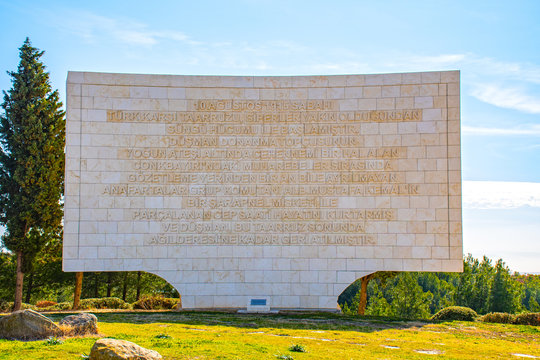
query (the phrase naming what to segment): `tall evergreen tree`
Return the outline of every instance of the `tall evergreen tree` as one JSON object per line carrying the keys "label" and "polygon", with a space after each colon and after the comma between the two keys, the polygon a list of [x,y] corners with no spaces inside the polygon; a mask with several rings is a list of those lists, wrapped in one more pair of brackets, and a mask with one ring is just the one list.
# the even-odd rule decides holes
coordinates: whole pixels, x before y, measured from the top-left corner
{"label": "tall evergreen tree", "polygon": [[392,315],[407,318],[426,318],[430,316],[429,308],[429,304],[434,296],[429,292],[424,292],[422,288],[417,281],[418,277],[417,273],[411,273],[405,272],[399,275],[398,281],[392,293],[392,302],[390,305]]}
{"label": "tall evergreen tree", "polygon": [[494,312],[505,312],[512,313],[519,310],[521,300],[520,295],[520,291],[516,288],[519,286],[517,282],[512,281],[510,275],[510,271],[503,261],[499,259],[496,264],[495,268],[495,272],[492,283],[489,299],[489,311]]}
{"label": "tall evergreen tree", "polygon": [[484,256],[478,268],[475,278],[474,306],[471,306],[474,310],[481,314],[489,313],[489,303],[490,293],[495,272],[491,259]]}
{"label": "tall evergreen tree", "polygon": [[433,296],[433,298],[429,305],[430,313],[436,313],[438,310],[453,304],[454,287],[451,285],[444,279],[444,273],[420,272],[418,275],[418,283],[422,288],[424,292],[430,292]]}
{"label": "tall evergreen tree", "polygon": [[31,269],[33,259],[46,242],[58,234],[61,230],[62,209],[61,198],[63,192],[65,125],[64,114],[57,90],[52,91],[49,79],[49,75],[40,59],[44,52],[33,47],[27,37],[20,50],[20,61],[16,72],[8,72],[12,79],[12,87],[8,92],[4,91],[3,112],[0,116],[0,219],[6,229],[2,239],[4,246],[16,254],[17,264],[14,310],[21,308],[24,273]]}
{"label": "tall evergreen tree", "polygon": [[[456,291],[454,295],[454,301],[456,305],[462,306],[469,307],[474,309],[475,290],[475,282],[476,280],[474,272],[478,269],[479,263],[477,259],[473,258],[471,254],[467,254],[469,255],[464,259],[463,270],[458,279],[456,286]],[[475,309],[477,311],[480,309]]]}
{"label": "tall evergreen tree", "polygon": [[391,314],[391,310],[390,306],[383,293],[379,288],[376,282],[373,286],[373,290],[374,294],[370,299],[369,305],[366,310],[368,315],[383,316],[388,316]]}

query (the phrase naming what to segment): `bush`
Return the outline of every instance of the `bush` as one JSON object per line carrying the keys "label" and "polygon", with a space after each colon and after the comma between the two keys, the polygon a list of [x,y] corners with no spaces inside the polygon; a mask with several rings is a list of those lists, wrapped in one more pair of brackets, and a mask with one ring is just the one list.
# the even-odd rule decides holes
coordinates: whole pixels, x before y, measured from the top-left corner
{"label": "bush", "polygon": [[483,322],[495,323],[510,324],[514,323],[515,319],[515,317],[513,314],[497,312],[492,312],[494,313],[489,313],[481,317],[480,320]]}
{"label": "bush", "polygon": [[62,303],[58,303],[44,309],[43,310],[53,311],[68,310],[72,309],[72,303],[70,302],[60,302]]}
{"label": "bush", "polygon": [[6,312],[10,311],[9,308],[9,303],[7,301],[1,300],[0,301],[0,312]]}
{"label": "bush", "polygon": [[[23,303],[22,302],[21,309],[21,310],[25,310],[28,309],[32,310],[37,311],[37,307],[31,304]],[[13,307],[13,302],[12,303],[11,301],[10,306]]]}
{"label": "bush", "polygon": [[129,304],[122,300],[118,298],[114,297],[106,297],[104,298],[96,298],[82,299],[80,302],[80,309],[84,310],[95,309],[129,309]]}
{"label": "bush", "polygon": [[451,306],[442,309],[434,315],[432,316],[431,320],[441,321],[445,320],[474,321],[479,315],[472,309],[467,307],[455,306]]}
{"label": "bush", "polygon": [[[0,312],[11,312],[13,307],[13,302],[0,301]],[[21,308],[21,310],[25,310],[28,309],[33,310],[37,310],[36,306],[30,304],[22,303]]]}
{"label": "bush", "polygon": [[303,346],[299,344],[295,344],[289,347],[289,351],[294,352],[307,352],[304,346]]}
{"label": "bush", "polygon": [[162,296],[144,296],[134,303],[133,304],[133,309],[156,310],[168,310],[175,309],[180,306],[181,307],[181,298],[166,298]]}
{"label": "bush", "polygon": [[39,308],[46,308],[57,304],[57,303],[53,301],[44,300],[36,302],[36,307]]}
{"label": "bush", "polygon": [[527,325],[540,326],[540,313],[524,313],[516,316],[515,317],[514,324],[523,325]]}

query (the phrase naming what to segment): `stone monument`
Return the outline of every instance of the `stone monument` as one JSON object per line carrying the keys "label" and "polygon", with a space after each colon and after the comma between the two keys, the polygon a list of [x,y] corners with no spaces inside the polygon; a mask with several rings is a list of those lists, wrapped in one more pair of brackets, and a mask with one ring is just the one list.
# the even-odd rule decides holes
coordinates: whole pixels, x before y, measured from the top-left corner
{"label": "stone monument", "polygon": [[67,271],[146,271],[161,276],[180,292],[184,308],[245,308],[249,306],[303,309],[335,309],[338,295],[353,281],[374,271],[462,271],[459,71],[365,75],[260,77],[148,75],[70,72],[67,81],[67,131],[63,268]]}

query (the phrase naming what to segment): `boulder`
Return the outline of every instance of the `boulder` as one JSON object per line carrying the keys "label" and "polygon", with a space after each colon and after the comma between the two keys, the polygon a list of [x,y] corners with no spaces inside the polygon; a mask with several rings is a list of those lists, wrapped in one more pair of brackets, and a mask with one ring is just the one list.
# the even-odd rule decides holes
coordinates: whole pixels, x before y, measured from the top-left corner
{"label": "boulder", "polygon": [[71,315],[67,316],[60,321],[59,324],[64,326],[68,326],[70,328],[65,331],[74,335],[97,334],[98,332],[97,318],[94,314],[88,313],[79,313],[81,314]]}
{"label": "boulder", "polygon": [[89,357],[90,360],[155,360],[162,359],[162,356],[156,351],[143,348],[136,344],[129,341],[105,338],[97,341],[96,342],[91,349]]}
{"label": "boulder", "polygon": [[7,316],[0,318],[0,338],[23,340],[29,340],[44,339],[53,336],[61,336],[62,332],[60,328],[48,318],[32,310],[19,310]]}

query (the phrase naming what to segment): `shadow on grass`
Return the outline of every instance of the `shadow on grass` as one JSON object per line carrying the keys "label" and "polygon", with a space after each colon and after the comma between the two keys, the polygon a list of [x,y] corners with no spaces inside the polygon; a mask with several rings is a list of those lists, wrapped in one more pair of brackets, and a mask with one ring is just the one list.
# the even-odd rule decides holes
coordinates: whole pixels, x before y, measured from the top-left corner
{"label": "shadow on grass", "polygon": [[[209,326],[225,326],[255,329],[264,328],[287,329],[322,330],[332,330],[355,331],[369,333],[389,329],[405,329],[414,327],[419,328],[429,324],[427,321],[368,316],[363,317],[340,314],[320,312],[292,312],[276,314],[241,314],[229,312],[205,311],[180,311],[140,312],[142,311],[103,312],[95,311],[100,323],[112,323],[144,324],[151,323],[168,323]],[[50,313],[45,315],[55,321],[73,313]]]}

